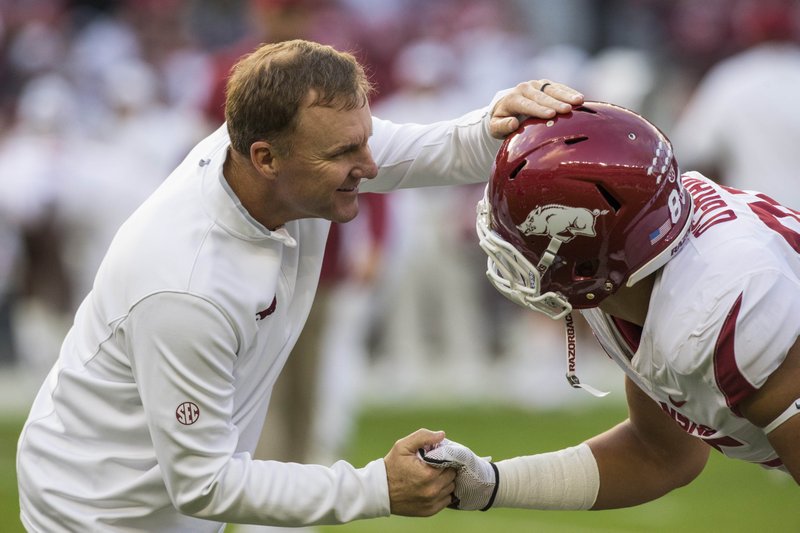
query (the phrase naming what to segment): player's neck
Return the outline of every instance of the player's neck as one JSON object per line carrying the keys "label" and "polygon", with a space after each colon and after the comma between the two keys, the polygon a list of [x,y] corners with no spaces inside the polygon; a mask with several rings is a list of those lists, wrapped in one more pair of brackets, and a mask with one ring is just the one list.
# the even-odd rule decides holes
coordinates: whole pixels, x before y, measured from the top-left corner
{"label": "player's neck", "polygon": [[600,308],[604,312],[623,320],[641,326],[643,326],[646,319],[652,291],[655,280],[655,273],[642,280],[632,287],[622,287],[613,295],[607,298],[601,303]]}

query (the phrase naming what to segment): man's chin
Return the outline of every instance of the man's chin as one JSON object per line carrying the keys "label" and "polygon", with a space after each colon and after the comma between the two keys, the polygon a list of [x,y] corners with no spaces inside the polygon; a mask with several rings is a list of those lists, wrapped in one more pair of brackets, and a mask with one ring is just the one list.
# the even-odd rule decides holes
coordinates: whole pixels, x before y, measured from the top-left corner
{"label": "man's chin", "polygon": [[336,223],[346,223],[351,221],[357,217],[358,213],[358,208],[356,207],[355,209],[351,209],[346,211],[340,211],[335,213],[329,220]]}

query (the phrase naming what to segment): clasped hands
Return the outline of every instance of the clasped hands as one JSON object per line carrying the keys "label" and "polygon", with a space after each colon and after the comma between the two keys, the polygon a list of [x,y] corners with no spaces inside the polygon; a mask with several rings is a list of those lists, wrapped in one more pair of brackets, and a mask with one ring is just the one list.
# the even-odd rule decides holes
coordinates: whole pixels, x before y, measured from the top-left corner
{"label": "clasped hands", "polygon": [[428,464],[437,468],[456,470],[455,487],[449,507],[460,510],[477,510],[486,511],[492,506],[498,489],[499,473],[496,466],[491,461],[492,457],[480,457],[467,447],[451,440],[444,439],[437,445],[429,449],[422,448],[418,451],[420,458]]}
{"label": "clasped hands", "polygon": [[468,448],[456,442],[445,439],[444,432],[422,429],[397,441],[384,459],[388,484],[391,514],[409,516],[430,516],[447,507],[462,510],[486,510],[492,505],[497,488],[498,476],[497,471],[490,458],[479,457]]}

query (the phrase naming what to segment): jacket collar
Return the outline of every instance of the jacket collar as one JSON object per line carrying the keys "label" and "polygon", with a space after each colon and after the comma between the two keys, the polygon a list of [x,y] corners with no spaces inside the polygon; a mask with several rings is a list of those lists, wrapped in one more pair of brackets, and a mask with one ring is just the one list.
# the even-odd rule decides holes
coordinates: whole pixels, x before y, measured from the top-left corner
{"label": "jacket collar", "polygon": [[254,241],[267,239],[277,241],[288,247],[295,247],[297,243],[284,226],[273,231],[268,229],[252,217],[243,206],[223,175],[223,166],[230,144],[229,138],[224,126],[211,135],[218,140],[212,143],[209,150],[201,152],[201,156],[196,163],[201,180],[203,204],[207,212],[220,226],[233,235],[241,239]]}

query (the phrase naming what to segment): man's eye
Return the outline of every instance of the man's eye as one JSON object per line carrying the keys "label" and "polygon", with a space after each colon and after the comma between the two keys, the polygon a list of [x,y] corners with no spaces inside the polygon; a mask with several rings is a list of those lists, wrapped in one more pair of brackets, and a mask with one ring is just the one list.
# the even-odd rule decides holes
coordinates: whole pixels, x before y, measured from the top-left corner
{"label": "man's eye", "polygon": [[348,148],[337,152],[332,155],[332,158],[336,159],[337,158],[341,158],[348,155],[353,152],[353,148]]}

